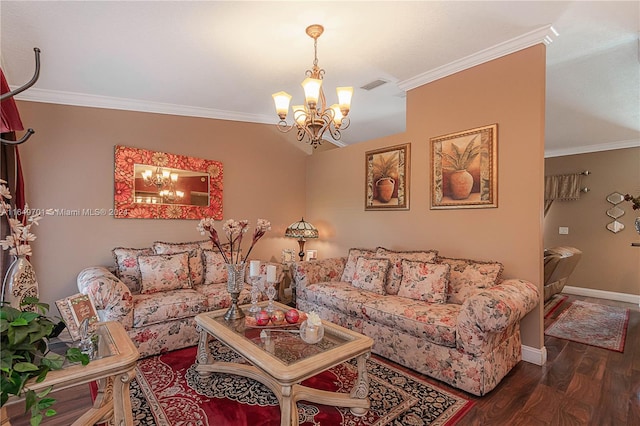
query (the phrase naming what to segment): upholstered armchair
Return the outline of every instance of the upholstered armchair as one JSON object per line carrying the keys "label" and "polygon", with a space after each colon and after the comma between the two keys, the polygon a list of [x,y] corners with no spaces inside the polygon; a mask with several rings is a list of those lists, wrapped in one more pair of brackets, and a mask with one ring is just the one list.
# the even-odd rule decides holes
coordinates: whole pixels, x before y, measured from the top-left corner
{"label": "upholstered armchair", "polygon": [[579,249],[572,247],[555,247],[544,250],[544,301],[549,300],[553,295],[561,292],[580,259],[582,253]]}

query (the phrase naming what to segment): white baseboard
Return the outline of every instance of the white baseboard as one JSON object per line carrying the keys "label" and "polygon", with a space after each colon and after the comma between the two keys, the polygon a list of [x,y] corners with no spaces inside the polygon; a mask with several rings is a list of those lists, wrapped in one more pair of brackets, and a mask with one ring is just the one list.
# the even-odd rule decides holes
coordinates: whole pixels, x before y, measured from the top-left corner
{"label": "white baseboard", "polygon": [[535,348],[523,345],[522,346],[522,360],[533,364],[542,366],[546,364],[547,358],[547,351],[545,346],[540,349]]}
{"label": "white baseboard", "polygon": [[640,295],[636,295],[630,294],[613,292],[600,290],[577,287],[571,286],[565,286],[561,292],[565,293],[581,296],[598,298],[636,304],[640,306]]}

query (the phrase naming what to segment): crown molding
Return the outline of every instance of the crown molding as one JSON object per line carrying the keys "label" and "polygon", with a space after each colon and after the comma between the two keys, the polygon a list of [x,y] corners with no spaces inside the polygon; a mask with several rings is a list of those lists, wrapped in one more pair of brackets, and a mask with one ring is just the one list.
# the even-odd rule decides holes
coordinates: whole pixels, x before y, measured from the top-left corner
{"label": "crown molding", "polygon": [[445,65],[426,72],[402,81],[398,82],[398,87],[403,90],[407,91],[442,78],[518,51],[535,45],[541,43],[549,45],[558,34],[551,25],[547,25],[491,47]]}
{"label": "crown molding", "polygon": [[139,101],[131,99],[102,96],[42,89],[32,88],[14,97],[18,100],[88,107],[123,110],[194,117],[267,124],[274,124],[273,117],[256,114],[250,114],[228,111],[172,104],[144,101]]}
{"label": "crown molding", "polygon": [[631,140],[583,146],[557,149],[545,150],[544,158],[549,158],[563,156],[588,153],[605,151],[628,148],[640,147],[640,139],[636,140]]}

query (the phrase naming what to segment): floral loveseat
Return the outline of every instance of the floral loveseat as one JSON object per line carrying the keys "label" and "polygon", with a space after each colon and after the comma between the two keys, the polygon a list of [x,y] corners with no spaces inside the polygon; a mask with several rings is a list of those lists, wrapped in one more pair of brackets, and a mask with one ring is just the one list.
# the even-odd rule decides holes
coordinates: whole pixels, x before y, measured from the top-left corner
{"label": "floral loveseat", "polygon": [[[78,273],[77,282],[79,291],[92,297],[101,321],[117,321],[122,324],[143,357],[190,346],[197,344],[199,335],[196,331],[194,317],[200,313],[229,307],[231,302],[227,287],[227,270],[223,258],[209,240],[186,243],[173,243],[155,242],[152,247],[139,249],[117,247],[112,250],[115,262],[114,270],[101,266],[89,267]],[[239,304],[250,303],[250,288],[248,284],[239,297]],[[276,279],[279,283],[284,273],[281,264],[273,263],[276,267]],[[259,279],[266,280],[266,264],[262,262]]]}
{"label": "floral loveseat", "polygon": [[322,318],[359,332],[374,339],[373,352],[419,372],[476,395],[483,395],[492,390],[521,359],[521,343],[519,321],[539,303],[539,292],[532,283],[518,279],[501,280],[502,264],[495,262],[485,262],[439,257],[434,250],[418,252],[396,252],[381,247],[374,250],[351,249],[347,257],[295,263],[292,271],[298,309],[317,312]]}

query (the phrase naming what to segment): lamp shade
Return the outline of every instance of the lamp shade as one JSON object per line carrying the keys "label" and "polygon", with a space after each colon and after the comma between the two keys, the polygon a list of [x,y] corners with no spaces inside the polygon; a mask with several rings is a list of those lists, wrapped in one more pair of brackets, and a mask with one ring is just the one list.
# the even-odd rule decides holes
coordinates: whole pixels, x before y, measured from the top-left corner
{"label": "lamp shade", "polygon": [[288,226],[285,232],[285,236],[288,237],[302,239],[309,239],[318,238],[319,236],[318,230],[311,224],[307,222],[302,217],[301,221],[295,222]]}

